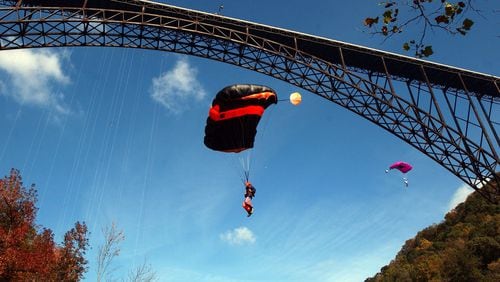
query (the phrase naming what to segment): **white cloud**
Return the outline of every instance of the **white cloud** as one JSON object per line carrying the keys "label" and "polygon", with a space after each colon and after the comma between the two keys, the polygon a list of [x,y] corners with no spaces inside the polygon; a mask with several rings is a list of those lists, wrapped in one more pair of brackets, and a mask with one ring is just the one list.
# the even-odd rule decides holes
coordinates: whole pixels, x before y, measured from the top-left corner
{"label": "white cloud", "polygon": [[153,78],[152,84],[152,91],[151,96],[155,101],[160,103],[169,111],[176,114],[183,112],[188,106],[192,99],[200,101],[206,96],[206,92],[196,78],[198,70],[190,65],[186,59],[179,59],[176,63],[173,69],[162,74],[159,77]]}
{"label": "white cloud", "polygon": [[[226,282],[241,281],[241,279],[237,279],[233,277],[222,276],[218,274],[208,273],[201,270],[192,269],[173,266],[164,266],[156,269],[155,270],[158,280],[167,282],[174,281],[207,282]],[[165,263],[159,263],[161,265]]]}
{"label": "white cloud", "polygon": [[487,179],[481,180],[476,179],[474,182],[475,186],[476,184],[478,189],[480,189],[481,188],[492,179],[488,178],[485,178]]}
{"label": "white cloud", "polygon": [[252,231],[246,227],[240,227],[226,232],[220,235],[221,240],[227,242],[232,245],[241,245],[247,243],[252,244],[250,243],[255,243],[256,239]]}
{"label": "white cloud", "polygon": [[0,51],[0,70],[6,73],[7,77],[0,78],[0,95],[11,97],[18,102],[24,104],[29,104],[44,107],[48,107],[58,113],[67,114],[69,111],[63,102],[64,95],[55,91],[54,92],[53,87],[58,84],[67,84],[71,81],[68,76],[64,74],[62,64],[63,60],[67,59],[68,54],[64,52],[55,52],[44,49],[33,50],[23,49],[19,50]]}
{"label": "white cloud", "polygon": [[465,201],[469,194],[471,194],[474,190],[471,188],[466,184],[464,184],[457,189],[449,203],[448,208],[448,210],[452,210],[453,209],[459,204]]}

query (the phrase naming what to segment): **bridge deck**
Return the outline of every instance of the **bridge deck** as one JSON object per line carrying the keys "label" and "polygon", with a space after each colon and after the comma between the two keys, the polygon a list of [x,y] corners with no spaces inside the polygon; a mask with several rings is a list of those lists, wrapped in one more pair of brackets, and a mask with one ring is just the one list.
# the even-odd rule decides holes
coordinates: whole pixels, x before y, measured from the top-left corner
{"label": "bridge deck", "polygon": [[[215,14],[185,9],[165,4],[147,1],[131,0],[23,0],[20,5],[26,5],[51,7],[69,7],[76,8],[85,6],[85,8],[125,11],[129,11],[134,14],[144,13],[143,21],[153,24],[159,24],[157,15],[190,21],[196,20],[261,37],[274,42],[288,46],[294,46],[299,50],[329,62],[340,65],[344,62],[347,66],[359,69],[381,73],[385,73],[384,60],[390,75],[411,80],[425,81],[422,71],[422,66],[431,84],[465,90],[460,78],[457,74],[461,75],[468,92],[481,96],[492,96],[496,99],[500,99],[500,78],[498,77],[426,61],[342,42],[264,25],[230,18]],[[9,0],[0,1],[14,5],[19,1]]]}

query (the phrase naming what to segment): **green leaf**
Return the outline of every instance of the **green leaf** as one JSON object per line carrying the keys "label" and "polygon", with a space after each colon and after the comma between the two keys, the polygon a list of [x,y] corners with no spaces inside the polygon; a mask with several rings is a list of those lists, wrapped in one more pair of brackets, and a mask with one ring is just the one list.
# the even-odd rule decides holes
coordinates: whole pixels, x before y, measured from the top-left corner
{"label": "green leaf", "polygon": [[378,17],[374,18],[371,18],[367,17],[364,21],[364,25],[367,26],[372,27],[373,24],[377,24],[378,22],[379,17],[378,19]]}
{"label": "green leaf", "polygon": [[405,42],[403,45],[403,50],[408,51],[410,50],[410,46],[408,42]]}
{"label": "green leaf", "polygon": [[428,57],[432,55],[433,53],[432,46],[426,46],[422,52],[423,56]]}
{"label": "green leaf", "polygon": [[463,29],[467,30],[471,30],[470,29],[474,23],[473,21],[467,18],[463,21]]}
{"label": "green leaf", "polygon": [[383,17],[383,22],[386,24],[390,23],[393,18],[392,15],[392,10],[386,10],[383,15],[384,19]]}
{"label": "green leaf", "polygon": [[447,16],[445,15],[440,15],[436,17],[435,20],[437,24],[443,23],[448,24],[449,22],[449,20]]}
{"label": "green leaf", "polygon": [[452,16],[455,12],[455,8],[452,4],[448,3],[445,6],[445,14],[448,16]]}

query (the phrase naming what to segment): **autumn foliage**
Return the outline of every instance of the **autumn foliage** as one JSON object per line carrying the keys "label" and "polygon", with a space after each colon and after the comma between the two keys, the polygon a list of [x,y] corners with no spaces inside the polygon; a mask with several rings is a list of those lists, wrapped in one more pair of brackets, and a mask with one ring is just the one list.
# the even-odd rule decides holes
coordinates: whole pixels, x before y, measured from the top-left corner
{"label": "autumn foliage", "polygon": [[63,243],[59,245],[54,242],[54,235],[50,229],[43,228],[35,224],[37,209],[35,205],[37,198],[35,186],[24,187],[21,176],[18,170],[12,169],[9,175],[0,180],[0,281],[78,281],[82,279],[86,269],[87,261],[84,256],[88,246],[87,227],[84,223],[77,222],[73,228],[65,234]]}
{"label": "autumn foliage", "polygon": [[[414,238],[407,241],[395,258],[389,265],[382,267],[381,271],[373,277],[366,280],[368,282],[395,281],[500,281],[500,206],[497,201],[490,202],[476,192],[469,196],[467,200],[448,213],[442,223],[431,226],[419,232]],[[493,181],[481,189],[487,189],[492,193],[498,191]]]}

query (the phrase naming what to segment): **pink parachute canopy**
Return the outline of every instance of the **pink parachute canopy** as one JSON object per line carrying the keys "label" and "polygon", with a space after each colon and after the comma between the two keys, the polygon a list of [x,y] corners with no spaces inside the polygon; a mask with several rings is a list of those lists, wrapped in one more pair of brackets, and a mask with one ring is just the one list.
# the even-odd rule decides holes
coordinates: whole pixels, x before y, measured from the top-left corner
{"label": "pink parachute canopy", "polygon": [[396,162],[389,167],[389,169],[397,169],[401,171],[402,173],[406,173],[412,169],[412,166],[405,162],[399,161],[397,162]]}

